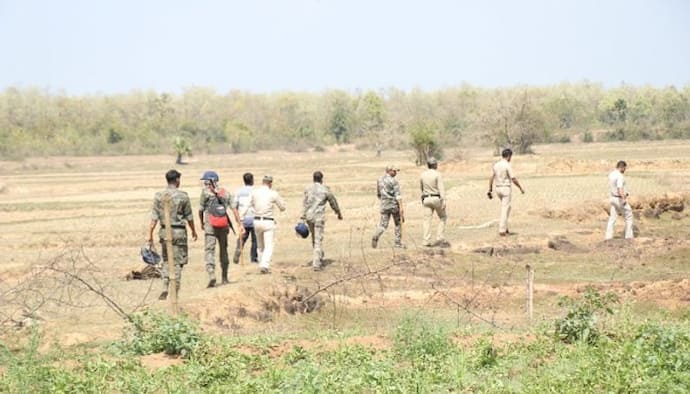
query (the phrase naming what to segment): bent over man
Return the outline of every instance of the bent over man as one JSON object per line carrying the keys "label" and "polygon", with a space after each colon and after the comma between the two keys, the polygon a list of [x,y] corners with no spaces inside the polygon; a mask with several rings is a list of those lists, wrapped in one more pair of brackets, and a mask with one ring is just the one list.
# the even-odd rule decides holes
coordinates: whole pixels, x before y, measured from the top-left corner
{"label": "bent over man", "polygon": [[169,198],[170,220],[172,235],[172,239],[175,268],[176,288],[179,292],[181,284],[181,272],[183,267],[188,261],[188,252],[186,222],[192,233],[193,240],[197,241],[197,235],[194,223],[190,199],[187,193],[179,190],[181,174],[173,169],[166,173],[167,188],[155,194],[148,233],[146,241],[150,246],[153,241],[153,232],[158,222],[161,222],[159,237],[162,249],[162,255],[164,263],[162,267],[163,290],[159,297],[160,300],[165,300],[168,295],[169,278],[168,265],[168,255],[166,233],[164,225],[164,198]]}
{"label": "bent over man", "polygon": [[[220,264],[222,272],[221,275],[222,284],[228,284],[228,268],[229,264],[228,251],[229,218],[227,214],[227,210],[232,197],[222,188],[218,185],[219,178],[216,172],[212,171],[206,171],[202,176],[203,186],[200,197],[199,216],[205,235],[205,242],[204,246],[206,270],[208,275],[209,281],[207,287],[211,288],[216,286],[215,265],[215,257],[216,244],[217,242],[220,250]],[[211,222],[210,218],[212,214],[211,211],[219,203],[222,207],[227,219],[220,225],[215,225]]]}
{"label": "bent over man", "polygon": [[319,271],[322,269],[324,253],[322,246],[325,223],[325,206],[327,202],[337,215],[338,220],[342,220],[342,215],[336,199],[333,194],[327,186],[323,185],[323,174],[319,171],[313,172],[313,184],[306,187],[304,193],[302,220],[306,221],[312,236],[313,256],[312,266],[315,271]]}
{"label": "bent over man", "polygon": [[440,220],[437,231],[436,238],[436,244],[442,247],[447,247],[451,245],[445,240],[445,229],[447,217],[446,212],[445,187],[440,172],[437,171],[438,162],[434,157],[430,157],[427,161],[428,169],[421,174],[420,182],[422,206],[424,210],[423,225],[423,246],[432,246],[431,237],[431,223],[433,214],[436,213]]}
{"label": "bent over man", "polygon": [[253,189],[250,198],[250,207],[254,213],[254,228],[256,232],[258,247],[258,252],[260,271],[263,275],[270,273],[270,264],[274,247],[274,241],[275,221],[273,207],[274,204],[282,211],[286,210],[284,201],[280,195],[272,189],[273,177],[267,174],[263,179],[261,186]]}
{"label": "bent over man", "polygon": [[515,184],[520,190],[522,194],[526,193],[520,184],[513,171],[510,163],[513,153],[511,149],[504,149],[502,152],[502,159],[494,164],[492,174],[489,180],[489,189],[487,195],[489,199],[493,198],[492,189],[495,183],[496,193],[501,202],[501,210],[499,224],[499,235],[504,236],[509,235],[508,220],[511,209],[512,184]]}
{"label": "bent over man", "polygon": [[624,161],[618,161],[616,168],[610,173],[608,177],[610,205],[610,213],[605,236],[606,241],[613,238],[614,228],[617,218],[619,214],[623,215],[625,221],[624,236],[625,239],[633,239],[633,214],[631,206],[627,201],[628,194],[624,174],[627,168],[627,163]]}
{"label": "bent over man", "polygon": [[372,247],[376,249],[380,236],[387,229],[391,215],[393,217],[395,226],[395,247],[400,248],[404,248],[402,241],[402,228],[401,223],[404,222],[404,215],[402,197],[399,184],[395,177],[400,168],[391,164],[386,167],[386,173],[377,180],[377,196],[380,201],[380,211],[381,215],[380,222],[372,238]]}

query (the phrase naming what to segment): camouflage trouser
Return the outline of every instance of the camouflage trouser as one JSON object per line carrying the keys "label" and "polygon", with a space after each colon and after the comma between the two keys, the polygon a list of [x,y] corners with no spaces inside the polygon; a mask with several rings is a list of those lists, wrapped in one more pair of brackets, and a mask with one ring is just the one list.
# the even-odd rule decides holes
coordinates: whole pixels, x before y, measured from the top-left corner
{"label": "camouflage trouser", "polygon": [[[181,280],[181,274],[183,266],[188,263],[188,247],[185,239],[183,240],[173,240],[173,249],[175,268],[176,287],[179,291]],[[169,285],[168,256],[166,244],[165,240],[161,239],[162,256],[163,260],[161,271],[161,276],[163,280],[163,290],[167,292]]]}
{"label": "camouflage trouser", "polygon": [[214,233],[206,233],[205,236],[205,245],[204,245],[206,270],[208,274],[209,280],[215,279],[215,260],[216,240],[220,249],[220,263],[222,271],[222,278],[227,280],[227,274],[229,262],[228,251],[228,239],[229,229],[214,229]]}
{"label": "camouflage trouser", "polygon": [[402,234],[401,227],[401,218],[400,213],[398,208],[394,209],[389,209],[381,211],[381,216],[379,226],[378,226],[374,235],[374,238],[378,240],[382,233],[387,229],[391,215],[393,217],[395,226],[395,244],[400,246],[402,242],[401,239]]}
{"label": "camouflage trouser", "polygon": [[322,221],[307,221],[308,226],[312,237],[313,255],[313,259],[312,263],[314,268],[322,266],[324,255],[322,244],[323,242],[325,221],[321,220]]}

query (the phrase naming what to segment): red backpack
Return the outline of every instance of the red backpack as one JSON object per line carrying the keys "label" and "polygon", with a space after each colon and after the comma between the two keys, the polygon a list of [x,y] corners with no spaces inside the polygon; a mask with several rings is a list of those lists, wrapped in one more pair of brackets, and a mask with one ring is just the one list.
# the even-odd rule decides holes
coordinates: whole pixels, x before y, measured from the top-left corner
{"label": "red backpack", "polygon": [[221,196],[217,193],[211,198],[208,210],[208,219],[212,227],[218,229],[226,229],[231,226],[226,206],[224,204],[224,197],[225,192],[221,188],[220,192]]}

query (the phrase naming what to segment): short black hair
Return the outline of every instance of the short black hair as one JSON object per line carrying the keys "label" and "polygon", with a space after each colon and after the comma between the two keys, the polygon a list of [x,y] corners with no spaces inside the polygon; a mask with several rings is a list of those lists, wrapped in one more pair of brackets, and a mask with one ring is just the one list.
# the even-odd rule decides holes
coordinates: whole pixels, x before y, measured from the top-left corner
{"label": "short black hair", "polygon": [[617,162],[616,168],[618,168],[627,167],[627,163],[625,161],[621,160]]}
{"label": "short black hair", "polygon": [[313,181],[316,182],[322,182],[323,178],[323,173],[320,171],[315,171],[313,174]]}
{"label": "short black hair", "polygon": [[250,186],[254,184],[254,178],[252,173],[246,172],[248,173],[243,174],[243,180],[245,185]]}
{"label": "short black hair", "polygon": [[511,157],[513,153],[511,149],[507,148],[503,150],[501,154],[502,157],[505,158]]}
{"label": "short black hair", "polygon": [[177,181],[181,177],[181,173],[174,169],[171,169],[165,174],[166,180],[168,184],[172,184]]}

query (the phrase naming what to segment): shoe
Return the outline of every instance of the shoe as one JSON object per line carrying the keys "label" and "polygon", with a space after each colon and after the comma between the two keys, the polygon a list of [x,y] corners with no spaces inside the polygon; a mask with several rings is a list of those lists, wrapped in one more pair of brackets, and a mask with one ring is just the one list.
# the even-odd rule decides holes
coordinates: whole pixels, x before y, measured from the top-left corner
{"label": "shoe", "polygon": [[372,239],[371,244],[372,248],[377,248],[377,246],[378,238],[376,237],[372,237]]}
{"label": "shoe", "polygon": [[221,284],[221,285],[225,285],[229,284],[229,280],[227,278],[223,278]]}
{"label": "shoe", "polygon": [[159,300],[166,300],[168,295],[168,291],[163,291],[159,296]]}
{"label": "shoe", "polygon": [[427,247],[433,247],[433,245],[428,243],[423,243],[422,246]]}
{"label": "shoe", "polygon": [[267,268],[263,267],[260,269],[260,273],[263,274],[270,274],[270,270]]}
{"label": "shoe", "polygon": [[313,270],[318,272],[319,271],[323,271],[323,267],[321,266],[315,266],[314,265]]}
{"label": "shoe", "polygon": [[502,237],[509,235],[508,234],[507,232],[501,232],[500,231],[499,236],[503,236]]}
{"label": "shoe", "polygon": [[254,264],[258,264],[259,263],[258,260],[252,260],[251,263]]}
{"label": "shoe", "polygon": [[440,240],[439,242],[438,240],[438,246],[442,248],[447,248],[451,246],[451,245],[448,241],[444,240]]}
{"label": "shoe", "polygon": [[216,286],[216,279],[211,279],[208,283],[207,288],[212,288]]}
{"label": "shoe", "polygon": [[406,246],[404,244],[398,243],[394,245],[395,248],[404,249],[406,249]]}
{"label": "shoe", "polygon": [[239,264],[240,253],[239,255],[239,253],[235,253],[233,257],[233,263],[235,264]]}

